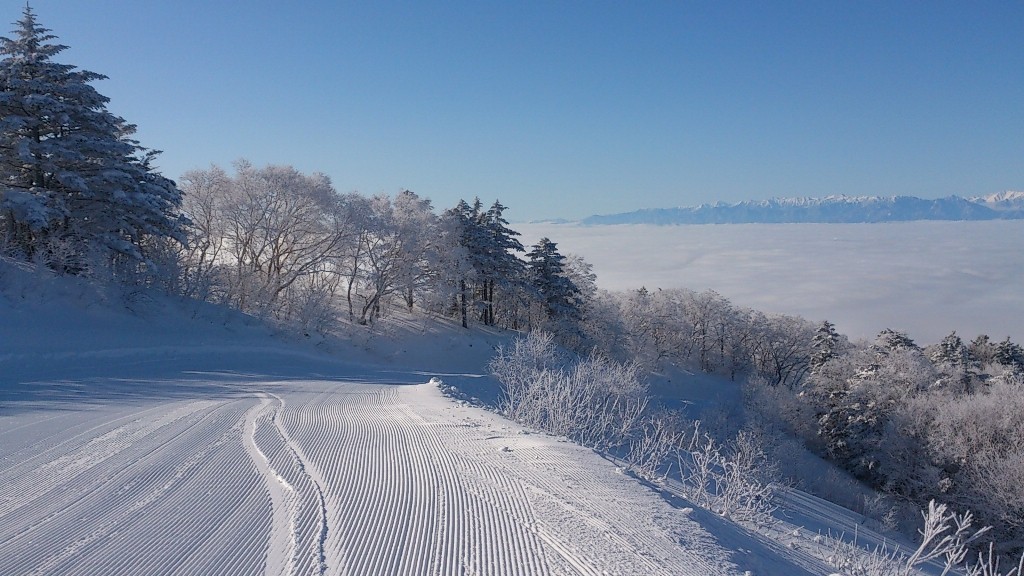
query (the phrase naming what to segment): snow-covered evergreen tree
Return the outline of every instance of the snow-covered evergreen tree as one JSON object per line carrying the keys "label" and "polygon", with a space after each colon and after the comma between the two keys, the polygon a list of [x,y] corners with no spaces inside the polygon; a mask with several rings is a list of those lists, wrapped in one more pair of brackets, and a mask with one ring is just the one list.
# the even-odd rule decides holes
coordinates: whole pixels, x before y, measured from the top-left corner
{"label": "snow-covered evergreen tree", "polygon": [[939,345],[935,347],[930,356],[932,361],[938,363],[944,363],[954,367],[962,367],[967,364],[969,355],[967,347],[959,336],[954,331],[942,339]]}
{"label": "snow-covered evergreen tree", "polygon": [[485,244],[483,266],[480,270],[481,284],[483,291],[483,307],[481,319],[485,325],[493,325],[497,322],[495,302],[497,290],[504,290],[509,293],[520,284],[523,276],[524,264],[514,253],[525,251],[524,247],[516,237],[520,234],[508,227],[508,221],[502,216],[506,207],[496,200],[483,216],[481,223],[485,232],[484,237],[488,240]]}
{"label": "snow-covered evergreen tree", "polygon": [[836,357],[839,353],[840,337],[833,324],[826,320],[819,327],[816,331],[811,344],[812,352],[809,362],[811,372],[815,372],[828,361]]}
{"label": "snow-covered evergreen tree", "polygon": [[565,273],[564,267],[565,257],[558,252],[556,243],[545,237],[538,242],[527,255],[527,266],[530,282],[543,304],[548,320],[559,318],[570,318],[579,314],[579,306],[580,290]]}
{"label": "snow-covered evergreen tree", "polygon": [[106,76],[52,61],[67,46],[51,43],[57,38],[39,24],[31,8],[26,7],[12,38],[0,37],[0,231],[7,251],[28,259],[43,259],[56,269],[80,273],[94,256],[109,262],[123,259],[145,261],[148,241],[170,237],[183,242],[183,220],[178,214],[182,196],[173,182],[157,173],[151,163],[157,152],[145,149],[131,137],[136,128],[105,108],[109,100],[89,84]]}
{"label": "snow-covered evergreen tree", "polygon": [[523,277],[523,263],[516,257],[515,252],[524,252],[524,247],[516,238],[520,234],[510,228],[502,213],[507,208],[497,200],[486,212],[477,197],[472,205],[461,199],[455,208],[449,210],[442,216],[456,232],[460,246],[464,251],[469,269],[458,278],[458,300],[463,326],[467,324],[469,308],[473,308],[484,325],[494,325],[497,320],[496,298],[501,291],[512,292]]}
{"label": "snow-covered evergreen tree", "polygon": [[1024,349],[1020,345],[1013,342],[1009,337],[995,346],[994,360],[999,364],[1017,372],[1024,371]]}
{"label": "snow-covered evergreen tree", "polygon": [[855,399],[859,385],[855,363],[851,358],[840,356],[823,363],[812,374],[807,382],[804,396],[811,404],[817,419],[817,435],[821,441],[827,455],[838,463],[845,464],[851,460],[855,453],[857,416],[852,413],[852,408],[859,407]]}
{"label": "snow-covered evergreen tree", "polygon": [[917,345],[906,333],[887,328],[880,332],[872,348],[877,354],[884,355],[895,351],[904,350],[917,350],[921,349]]}

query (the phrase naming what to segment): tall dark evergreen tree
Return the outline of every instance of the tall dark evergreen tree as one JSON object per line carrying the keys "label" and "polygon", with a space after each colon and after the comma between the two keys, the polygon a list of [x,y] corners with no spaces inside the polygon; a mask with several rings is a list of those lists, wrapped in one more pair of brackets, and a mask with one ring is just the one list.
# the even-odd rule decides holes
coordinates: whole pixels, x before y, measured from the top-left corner
{"label": "tall dark evergreen tree", "polygon": [[26,7],[12,38],[0,37],[0,232],[7,251],[27,258],[46,257],[48,251],[61,250],[64,254],[63,264],[49,260],[53,266],[76,272],[91,254],[110,259],[146,260],[146,244],[156,238],[172,238],[182,241],[184,220],[178,214],[182,196],[173,182],[157,173],[150,164],[157,152],[145,149],[130,137],[136,128],[105,108],[109,100],[89,84],[106,76],[52,61],[67,46],[51,43],[57,38],[39,24],[31,8]]}
{"label": "tall dark evergreen tree", "polygon": [[478,197],[472,205],[463,200],[454,208],[445,213],[444,218],[454,223],[458,230],[460,245],[465,251],[471,273],[462,275],[459,281],[459,304],[463,325],[467,325],[468,308],[472,307],[478,314],[480,321],[486,325],[493,325],[497,322],[496,305],[497,295],[502,289],[511,292],[523,275],[523,264],[514,253],[525,251],[522,245],[516,238],[520,234],[509,228],[503,214],[505,207],[498,200],[485,212]]}
{"label": "tall dark evergreen tree", "polygon": [[504,218],[503,213],[506,207],[496,200],[482,217],[481,224],[486,240],[484,245],[482,266],[479,271],[482,300],[481,321],[486,325],[494,325],[496,321],[496,294],[502,289],[511,292],[523,276],[523,262],[516,256],[516,252],[524,252],[524,247],[517,238],[520,234],[508,227],[508,221]]}
{"label": "tall dark evergreen tree", "polygon": [[565,273],[563,266],[565,257],[558,252],[556,243],[547,238],[542,238],[527,255],[528,260],[526,265],[530,282],[544,306],[547,319],[570,318],[578,316],[579,306],[580,290]]}

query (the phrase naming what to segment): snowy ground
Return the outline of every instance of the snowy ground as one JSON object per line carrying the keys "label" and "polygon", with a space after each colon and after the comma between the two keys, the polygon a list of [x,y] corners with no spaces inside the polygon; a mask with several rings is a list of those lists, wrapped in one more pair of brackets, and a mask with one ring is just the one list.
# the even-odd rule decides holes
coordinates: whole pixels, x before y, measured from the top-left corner
{"label": "snowy ground", "polygon": [[941,222],[927,221],[878,224],[767,224],[667,226],[590,226],[543,224],[515,224],[525,244],[533,244],[546,235],[556,242],[562,253],[578,253],[594,266],[600,287],[612,290],[668,288],[713,289],[739,305],[769,312],[796,314],[815,321],[830,320],[849,337],[871,339],[886,327],[906,331],[922,344],[938,342],[953,329],[966,339],[984,333],[999,341],[1009,335],[1019,342],[1024,311],[1024,250],[1024,220],[969,222]]}
{"label": "snowy ground", "polygon": [[4,403],[0,481],[0,553],[5,574],[715,574],[735,572],[726,550],[708,532],[594,454],[556,439],[530,434],[492,414],[451,402],[431,384],[405,385],[348,380],[274,380],[223,373],[194,375],[161,382],[35,383]]}
{"label": "snowy ground", "polygon": [[0,567],[0,574],[712,574],[828,574],[814,537],[825,531],[859,532],[862,543],[881,542],[859,516],[795,492],[773,529],[748,530],[692,507],[669,488],[644,485],[601,456],[555,437],[531,432],[492,413],[442,395],[433,376],[483,391],[482,363],[508,334],[466,331],[434,321],[411,319],[392,333],[333,347],[334,355],[322,355],[307,344],[283,342],[251,319],[203,305],[138,299],[127,309],[117,297],[98,304],[89,289],[57,279],[26,275],[0,261]]}

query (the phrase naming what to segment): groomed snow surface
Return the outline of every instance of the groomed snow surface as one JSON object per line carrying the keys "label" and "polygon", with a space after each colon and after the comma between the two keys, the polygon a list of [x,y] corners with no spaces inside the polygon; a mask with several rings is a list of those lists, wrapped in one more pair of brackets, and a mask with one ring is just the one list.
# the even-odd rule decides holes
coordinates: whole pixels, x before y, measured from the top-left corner
{"label": "groomed snow surface", "polygon": [[643,484],[600,455],[557,438],[527,430],[493,413],[444,396],[433,376],[455,383],[482,381],[481,365],[506,334],[468,332],[433,321],[411,322],[402,335],[335,347],[332,355],[319,354],[308,345],[283,342],[249,319],[201,304],[138,299],[127,309],[120,297],[97,303],[93,290],[0,262],[0,555],[0,575],[225,574],[538,574],[623,575],[824,574],[832,571],[807,549],[815,533],[828,529],[851,530],[863,519],[807,497],[793,498],[790,515],[768,534],[744,529],[700,510],[663,488]]}
{"label": "groomed snow surface", "polygon": [[137,392],[133,383],[90,383],[88,392],[73,384],[47,384],[47,394],[26,393],[29,402],[4,409],[0,484],[0,556],[5,574],[718,574],[736,572],[727,552],[700,526],[594,454],[556,439],[530,434],[495,415],[451,402],[432,384],[406,385],[324,380],[270,381],[223,376],[160,384],[160,391]]}

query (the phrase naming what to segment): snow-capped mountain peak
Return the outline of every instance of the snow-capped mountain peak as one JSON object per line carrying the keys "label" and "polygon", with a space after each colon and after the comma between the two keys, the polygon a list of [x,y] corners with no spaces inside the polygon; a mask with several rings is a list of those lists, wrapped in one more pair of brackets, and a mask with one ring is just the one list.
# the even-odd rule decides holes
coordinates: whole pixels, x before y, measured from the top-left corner
{"label": "snow-capped mountain peak", "polygon": [[677,224],[772,223],[859,223],[924,220],[983,220],[1024,218],[1024,192],[1009,191],[980,198],[965,198],[956,196],[934,199],[926,199],[910,196],[861,196],[831,195],[823,197],[779,197],[766,200],[750,200],[733,203],[719,202],[702,204],[698,206],[663,209],[648,209],[618,214],[592,216],[583,220],[583,224]]}

